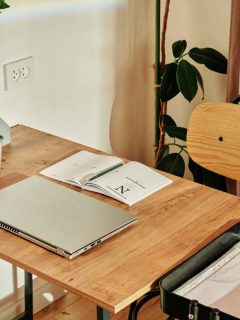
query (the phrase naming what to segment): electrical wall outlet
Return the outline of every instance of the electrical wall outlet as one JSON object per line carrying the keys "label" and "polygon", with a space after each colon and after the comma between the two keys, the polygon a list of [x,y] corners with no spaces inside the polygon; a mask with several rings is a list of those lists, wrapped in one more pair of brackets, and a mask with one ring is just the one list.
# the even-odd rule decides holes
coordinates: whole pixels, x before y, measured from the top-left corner
{"label": "electrical wall outlet", "polygon": [[34,79],[34,65],[33,56],[21,59],[20,59],[3,65],[4,85],[4,90],[11,90],[21,86],[33,83]]}
{"label": "electrical wall outlet", "polygon": [[12,72],[12,78],[14,81],[18,81],[20,77],[20,73],[19,69],[14,69]]}

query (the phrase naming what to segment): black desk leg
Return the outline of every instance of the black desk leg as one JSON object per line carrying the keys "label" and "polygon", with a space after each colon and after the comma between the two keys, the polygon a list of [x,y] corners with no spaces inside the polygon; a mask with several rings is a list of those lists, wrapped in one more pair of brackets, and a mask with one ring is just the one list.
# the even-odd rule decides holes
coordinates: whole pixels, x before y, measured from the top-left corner
{"label": "black desk leg", "polygon": [[109,312],[100,307],[97,306],[97,320],[110,320],[110,316]]}
{"label": "black desk leg", "polygon": [[25,293],[25,310],[24,312],[13,319],[11,320],[32,320],[33,318],[33,299],[32,280],[32,274],[25,271]]}
{"label": "black desk leg", "polygon": [[25,320],[32,320],[33,318],[33,293],[32,278],[32,274],[25,271]]}

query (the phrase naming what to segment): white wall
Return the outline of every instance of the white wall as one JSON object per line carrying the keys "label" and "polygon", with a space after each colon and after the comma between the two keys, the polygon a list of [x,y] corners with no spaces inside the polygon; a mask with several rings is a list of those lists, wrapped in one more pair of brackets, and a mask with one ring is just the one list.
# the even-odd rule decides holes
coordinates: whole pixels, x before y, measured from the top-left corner
{"label": "white wall", "polygon": [[116,52],[120,44],[116,36],[116,22],[119,12],[126,10],[126,2],[122,0],[70,0],[66,1],[60,0],[56,1],[52,0],[21,0],[15,1],[8,0],[12,7],[2,12],[0,20],[0,36],[1,42],[0,59],[1,65],[24,57],[33,56],[35,65],[35,81],[30,85],[7,91],[3,91],[3,82],[2,71],[0,75],[0,92],[1,100],[0,115],[11,124],[22,123],[107,151],[111,150],[109,139],[109,122],[111,109],[114,97],[115,79]]}

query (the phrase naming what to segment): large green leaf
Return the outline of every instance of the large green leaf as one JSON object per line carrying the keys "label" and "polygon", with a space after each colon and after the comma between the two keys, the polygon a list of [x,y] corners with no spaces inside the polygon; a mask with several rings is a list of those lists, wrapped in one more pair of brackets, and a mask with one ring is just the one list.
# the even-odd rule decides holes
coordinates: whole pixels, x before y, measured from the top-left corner
{"label": "large green leaf", "polygon": [[186,141],[187,131],[187,129],[182,127],[173,126],[169,126],[165,128],[165,132],[171,137],[173,138],[177,138],[181,140]]}
{"label": "large green leaf", "polygon": [[203,94],[202,99],[203,101],[204,97],[204,86],[202,77],[200,73],[197,68],[193,65],[192,64],[193,70],[195,71],[196,79],[197,77],[197,82],[201,89]]}
{"label": "large green leaf", "polygon": [[169,154],[169,146],[167,145],[165,145],[161,151],[160,154],[160,158],[163,158]]}
{"label": "large green leaf", "polygon": [[236,96],[232,102],[234,104],[240,104],[240,95],[237,96],[237,98]]}
{"label": "large green leaf", "polygon": [[160,99],[164,102],[168,101],[174,97],[179,93],[179,89],[177,84],[176,77],[177,64],[175,63],[169,63],[171,64],[166,64],[164,67],[164,71],[162,76],[160,90]]}
{"label": "large green leaf", "polygon": [[176,126],[176,124],[174,120],[169,115],[165,114],[164,116],[163,114],[163,123],[165,127],[172,126]]}
{"label": "large green leaf", "polygon": [[189,166],[188,164],[189,169],[193,175],[194,181],[205,185],[222,191],[226,191],[226,179],[225,177],[215,173],[202,167],[195,162],[189,157]]}
{"label": "large green leaf", "polygon": [[157,164],[156,168],[157,166],[158,168],[158,163],[165,157],[169,154],[169,146],[167,145],[165,145],[161,151],[160,151]]}
{"label": "large green leaf", "polygon": [[162,159],[159,162],[157,168],[160,170],[173,174],[178,176],[183,177],[185,169],[185,164],[183,159],[181,155],[177,153],[173,153],[166,156]]}
{"label": "large green leaf", "polygon": [[0,0],[0,9],[4,9],[9,8],[9,5],[4,1],[6,0]]}
{"label": "large green leaf", "polygon": [[194,68],[193,67],[189,62],[185,60],[181,60],[178,65],[177,68],[176,76],[177,82],[179,89],[183,95],[189,102],[194,98],[196,94],[198,89],[196,73]]}
{"label": "large green leaf", "polygon": [[194,181],[201,184],[203,183],[203,168],[195,162],[193,161],[191,157],[189,157],[189,160],[188,167],[191,172],[193,176]]}
{"label": "large green leaf", "polygon": [[186,40],[181,40],[174,42],[172,45],[172,51],[175,58],[179,58],[184,52],[187,46],[187,44]]}
{"label": "large green leaf", "polygon": [[227,72],[227,66],[228,62],[226,58],[221,53],[216,50],[212,48],[200,48],[194,47],[196,48],[192,48],[189,52],[189,55],[192,59],[198,63],[203,64],[209,69],[216,72],[224,74],[228,73]]}
{"label": "large green leaf", "polygon": [[160,73],[160,84],[161,84],[163,76],[166,66],[165,64],[162,68],[161,66]]}
{"label": "large green leaf", "polygon": [[222,191],[226,191],[226,179],[225,177],[211,171],[204,168],[203,169],[203,184],[205,184],[205,185]]}

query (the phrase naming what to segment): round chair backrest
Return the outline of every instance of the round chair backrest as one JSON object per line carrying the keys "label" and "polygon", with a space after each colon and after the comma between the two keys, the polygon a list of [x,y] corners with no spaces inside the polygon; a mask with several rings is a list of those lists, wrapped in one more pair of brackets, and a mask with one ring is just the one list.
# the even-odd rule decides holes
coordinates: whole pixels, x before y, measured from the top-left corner
{"label": "round chair backrest", "polygon": [[214,102],[207,103],[203,103],[195,108],[191,116],[188,128],[187,139],[187,146],[190,157],[197,163],[203,167],[219,174],[236,180],[240,180],[240,106],[235,104]]}

